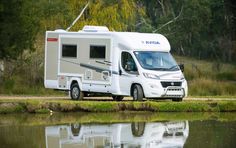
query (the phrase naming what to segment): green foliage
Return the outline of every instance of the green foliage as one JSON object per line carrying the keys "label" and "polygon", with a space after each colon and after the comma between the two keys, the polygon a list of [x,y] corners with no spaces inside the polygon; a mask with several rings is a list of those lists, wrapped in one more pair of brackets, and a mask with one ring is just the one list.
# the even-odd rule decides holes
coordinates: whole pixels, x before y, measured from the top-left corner
{"label": "green foliage", "polygon": [[219,80],[225,80],[232,81],[236,81],[236,70],[232,72],[221,72],[216,75],[216,79]]}
{"label": "green foliage", "polygon": [[108,102],[110,103],[105,102],[101,102],[97,104],[95,104],[92,102],[83,102],[85,101],[77,103],[78,107],[83,110],[85,111],[94,112],[106,112],[113,111],[117,110],[117,107],[115,102]]}
{"label": "green foliage", "polygon": [[192,96],[235,96],[236,94],[236,89],[235,80],[236,75],[235,70],[236,72],[236,67],[234,64],[230,64],[214,62],[193,59],[175,56],[179,64],[180,63],[184,63],[185,65],[185,69],[184,74],[188,82],[189,90],[189,95]]}
{"label": "green foliage", "polygon": [[3,85],[5,91],[6,90],[12,90],[14,86],[15,82],[13,79],[9,79],[5,81]]}
{"label": "green foliage", "polygon": [[13,103],[1,103],[0,106],[0,113],[5,113],[3,114],[8,113],[15,113],[24,112],[24,106],[23,108],[22,104],[18,103],[11,102]]}
{"label": "green foliage", "polygon": [[1,30],[0,39],[1,40],[0,45],[0,59],[17,59],[19,55],[21,55],[25,49],[30,49],[32,50],[34,46],[34,41],[39,28],[38,22],[39,22],[37,15],[36,5],[33,5],[34,2],[28,1],[16,0],[12,0],[10,1],[1,1],[0,5],[1,9],[0,8],[1,13],[0,30]]}
{"label": "green foliage", "polygon": [[171,43],[173,51],[179,54],[197,57],[197,58],[202,59],[218,59],[215,61],[235,61],[234,56],[236,56],[235,45],[235,36],[236,32],[235,25],[235,19],[231,18],[235,15],[234,11],[235,4],[228,0],[224,1],[208,0],[178,0],[174,1],[168,0],[161,0],[159,1],[151,0],[149,1],[145,1],[145,5],[147,8],[147,14],[151,21],[152,31],[161,33],[167,36]]}
{"label": "green foliage", "polygon": [[[200,58],[209,58],[226,61],[233,61],[235,54],[235,30],[234,19],[235,15],[234,10],[235,5],[229,0],[225,1],[207,0],[178,0],[174,1],[168,0],[162,0],[158,1],[154,0],[137,1],[133,0],[128,1],[124,0],[89,0],[89,6],[80,19],[71,30],[78,31],[85,25],[98,25],[107,26],[110,30],[125,31],[159,32],[167,36],[171,43],[173,49],[176,53],[185,55],[194,56]],[[56,0],[50,1],[46,0],[42,0],[36,3],[32,1],[13,0],[9,2],[5,1],[1,1],[0,5],[1,17],[1,25],[0,59],[7,58],[12,58],[16,59],[26,50],[34,48],[37,35],[42,36],[46,30],[65,29],[70,25],[87,3],[87,0],[68,0],[70,1]]]}
{"label": "green foliage", "polygon": [[50,110],[48,109],[39,109],[35,110],[35,113],[41,114],[45,114],[50,113]]}
{"label": "green foliage", "polygon": [[0,105],[0,113],[24,112],[35,113],[49,113],[52,109],[52,111],[67,112],[79,112],[83,111],[90,112],[106,112],[129,111],[141,111],[164,112],[231,112],[236,111],[236,101],[204,101],[206,102],[200,101],[195,101],[173,102],[156,102],[152,101],[140,102],[117,102],[109,101],[111,102],[93,101],[94,102],[88,101],[70,101],[60,100],[56,101],[30,100],[23,100],[25,101],[17,100],[9,100],[7,101],[1,100]]}
{"label": "green foliage", "polygon": [[147,112],[128,111],[124,112],[114,112],[102,113],[92,112],[88,113],[88,112],[65,113],[53,113],[52,115],[46,114],[7,114],[9,115],[0,114],[0,119],[1,117],[0,124],[3,125],[25,125],[29,126],[34,125],[49,125],[47,124],[56,125],[62,124],[79,123],[83,124],[92,123],[113,123],[142,122],[148,122],[167,121],[171,121],[169,120],[175,121],[186,120],[190,121],[215,120],[223,122],[226,121],[235,121],[236,119],[235,113],[230,113],[208,112],[202,112],[194,113],[190,112],[186,113],[180,112],[182,113],[167,112],[169,113],[155,112],[157,113],[151,112]]}
{"label": "green foliage", "polygon": [[[76,3],[71,0],[70,1],[58,0],[54,0],[50,1],[46,0],[42,0],[38,2],[40,19],[41,34],[43,35],[44,34],[46,30],[65,29],[66,29],[73,20],[74,19],[72,13],[74,12],[78,14],[78,11],[80,11],[80,7],[74,7],[72,10],[69,6],[69,4],[72,6],[78,6],[78,4],[74,4]],[[79,4],[82,1],[78,1]]]}
{"label": "green foliage", "polygon": [[[72,29],[76,31],[81,29],[85,25],[94,25],[107,26],[110,30],[123,31],[127,30],[132,31],[134,31],[134,26],[136,18],[136,12],[138,12],[139,11],[135,9],[135,5],[134,1],[128,1],[124,0],[118,1],[101,0],[97,0],[95,1],[90,1],[90,4],[85,13]],[[74,9],[74,7],[79,7],[80,5],[80,11],[84,7],[87,2],[88,1],[83,1],[79,2],[74,0],[75,1],[71,0],[73,1],[69,4],[72,9]],[[76,11],[74,18],[80,13]],[[72,5],[70,4],[75,4],[76,2],[76,5]]]}
{"label": "green foliage", "polygon": [[219,104],[219,109],[221,112],[225,112],[229,111],[233,112],[236,111],[235,107],[234,109],[235,102],[223,102]]}
{"label": "green foliage", "polygon": [[[171,44],[173,52],[179,55],[190,56],[200,59],[213,59],[213,63],[208,62],[206,63],[195,60],[190,63],[193,59],[189,59],[184,63],[188,64],[185,69],[185,75],[189,83],[190,95],[235,95],[235,82],[236,78],[235,67],[222,64],[222,61],[229,62],[235,62],[236,51],[235,36],[236,32],[235,23],[235,3],[229,0],[224,1],[210,0],[177,0],[173,1],[169,0],[142,0],[89,0],[89,5],[77,23],[70,30],[75,31],[81,30],[84,25],[99,25],[106,26],[112,31],[127,31],[150,32],[155,32],[164,34],[169,40]],[[44,38],[46,30],[65,29],[69,26],[78,15],[87,3],[88,0],[41,0],[37,2],[32,1],[14,0],[9,1],[0,1],[0,41],[0,60],[3,60],[5,68],[4,75],[0,77],[0,94],[58,94],[53,91],[44,89],[43,82]],[[128,104],[134,108],[142,108],[142,106]]]}
{"label": "green foliage", "polygon": [[213,80],[201,78],[197,79],[195,79],[191,81],[189,81],[189,94],[193,96],[232,96],[236,95],[236,91],[235,93],[236,87],[235,82],[225,82]]}

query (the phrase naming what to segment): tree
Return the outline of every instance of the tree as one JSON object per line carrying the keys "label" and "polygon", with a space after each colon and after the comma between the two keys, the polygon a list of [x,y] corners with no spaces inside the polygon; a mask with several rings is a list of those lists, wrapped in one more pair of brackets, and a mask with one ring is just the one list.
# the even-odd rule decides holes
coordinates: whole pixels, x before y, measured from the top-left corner
{"label": "tree", "polygon": [[236,55],[235,34],[236,34],[235,19],[235,3],[231,0],[222,1],[214,0],[178,0],[174,1],[168,0],[147,0],[143,2],[146,8],[146,15],[151,19],[150,25],[152,29],[152,32],[157,32],[165,35],[170,41],[174,52],[190,56],[194,56],[200,58],[208,59],[212,59],[220,61],[231,61],[236,59],[232,57]]}
{"label": "tree", "polygon": [[0,43],[0,59],[16,59],[26,49],[32,50],[33,49],[34,41],[36,35],[38,31],[38,22],[37,15],[36,11],[37,11],[36,7],[33,2],[29,1],[17,0],[13,0],[9,1],[1,1],[0,6],[1,15],[0,16],[0,32],[1,30],[0,38],[1,42]]}
{"label": "tree", "polygon": [[[137,10],[135,10],[135,4],[133,0],[129,1],[123,0],[112,0],[114,1],[108,0],[91,0],[89,5],[87,9],[85,10],[84,14],[76,24],[70,29],[78,31],[85,25],[97,25],[106,26],[111,30],[122,31],[131,30],[129,31],[135,30],[135,28],[136,14]],[[77,13],[74,14],[74,19],[78,15],[84,6],[86,5],[87,1],[79,1],[73,2],[73,0],[69,4],[70,10]],[[80,10],[77,12],[72,10]],[[77,9],[74,8],[76,7]]]}

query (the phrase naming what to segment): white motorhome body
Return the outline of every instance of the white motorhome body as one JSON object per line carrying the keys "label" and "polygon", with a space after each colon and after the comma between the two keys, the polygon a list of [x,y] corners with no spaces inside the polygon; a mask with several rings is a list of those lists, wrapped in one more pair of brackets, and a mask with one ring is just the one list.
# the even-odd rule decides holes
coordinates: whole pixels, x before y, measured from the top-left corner
{"label": "white motorhome body", "polygon": [[146,33],[126,32],[111,32],[106,27],[86,26],[80,32],[68,32],[63,30],[49,31],[46,32],[45,47],[45,71],[44,84],[46,88],[49,88],[63,90],[69,90],[71,95],[72,99],[81,99],[83,94],[94,93],[102,93],[111,94],[115,100],[122,100],[123,96],[132,96],[136,100],[142,100],[143,97],[150,98],[171,98],[174,100],[180,100],[187,95],[187,83],[179,67],[170,54],[170,45],[168,41],[163,35]]}

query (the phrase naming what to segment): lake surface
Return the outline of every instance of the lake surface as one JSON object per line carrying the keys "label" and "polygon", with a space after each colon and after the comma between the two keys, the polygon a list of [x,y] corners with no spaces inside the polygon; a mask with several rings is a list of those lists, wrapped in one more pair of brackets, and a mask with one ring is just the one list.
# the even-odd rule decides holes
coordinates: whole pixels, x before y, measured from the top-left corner
{"label": "lake surface", "polygon": [[[174,114],[170,113],[160,114],[153,114],[152,117],[147,119],[145,116],[149,116],[153,113],[142,113],[141,115],[137,115],[134,113],[125,113],[126,117],[124,119],[124,114],[113,116],[115,118],[122,118],[115,122],[111,121],[112,119],[106,119],[96,120],[100,117],[104,118],[106,115],[110,118],[109,113],[103,114],[98,113],[94,114],[84,113],[81,120],[81,114],[60,114],[55,117],[47,115],[34,115],[30,114],[20,115],[0,115],[0,148],[108,148],[112,147],[119,148],[142,148],[175,147],[218,148],[232,148],[236,147],[236,121],[235,119],[236,113],[226,114],[186,114],[180,113]],[[131,120],[127,119],[128,114],[131,114]],[[169,116],[170,120],[167,120]]]}

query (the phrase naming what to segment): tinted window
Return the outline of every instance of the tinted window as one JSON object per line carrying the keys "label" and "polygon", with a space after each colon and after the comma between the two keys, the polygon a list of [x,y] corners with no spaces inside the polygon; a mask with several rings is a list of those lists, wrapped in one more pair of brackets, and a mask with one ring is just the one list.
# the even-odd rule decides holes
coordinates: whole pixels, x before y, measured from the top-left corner
{"label": "tinted window", "polygon": [[135,62],[130,53],[126,52],[122,52],[121,61],[123,69],[130,72],[133,71],[133,72],[137,71],[137,68]]}
{"label": "tinted window", "polygon": [[75,45],[62,45],[62,57],[71,57],[76,58],[77,56],[77,46]]}
{"label": "tinted window", "polygon": [[91,45],[90,48],[90,58],[105,59],[106,47],[104,46],[97,46]]}

